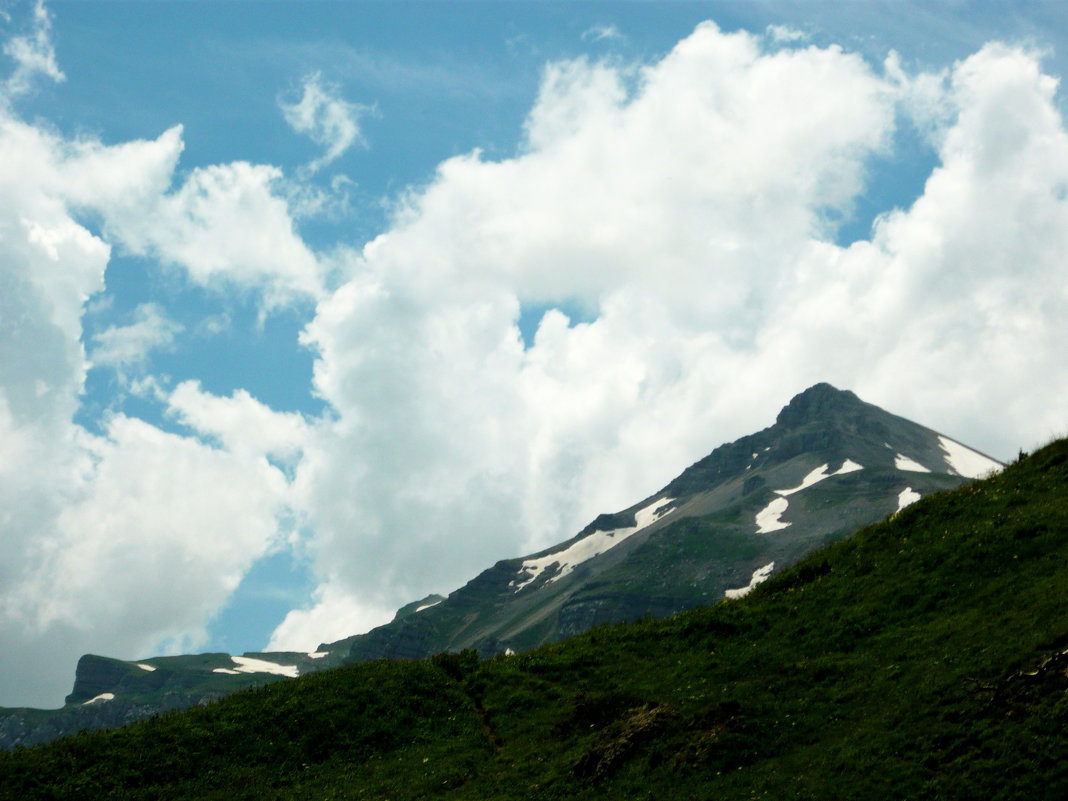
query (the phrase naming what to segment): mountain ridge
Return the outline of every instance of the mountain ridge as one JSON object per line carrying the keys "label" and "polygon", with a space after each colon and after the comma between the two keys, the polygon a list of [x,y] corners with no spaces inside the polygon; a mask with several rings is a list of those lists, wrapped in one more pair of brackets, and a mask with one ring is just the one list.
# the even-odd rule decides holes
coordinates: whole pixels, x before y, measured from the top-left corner
{"label": "mountain ridge", "polygon": [[[813,548],[900,509],[904,501],[972,479],[977,471],[965,476],[952,459],[963,448],[975,463],[995,471],[1001,464],[932,430],[860,400],[855,394],[821,382],[793,397],[769,428],[719,447],[689,467],[658,492],[615,514],[602,514],[571,539],[527,557],[502,560],[425,612],[340,641],[321,644],[320,650],[350,649],[350,659],[419,658],[441,651],[475,648],[484,656],[524,649],[581,632],[597,624],[668,615],[718,599],[751,583],[752,577],[772,562],[780,570]],[[680,566],[708,544],[710,536],[720,541],[698,569],[687,566],[694,591],[678,593]],[[658,557],[649,552],[670,550],[672,534],[683,534],[693,548],[688,552]],[[753,538],[792,528],[785,545]],[[600,534],[599,543],[584,549],[595,554],[578,561],[569,557]],[[827,499],[832,484],[838,484],[839,499],[822,509],[818,496]],[[772,509],[766,529],[756,521],[774,504],[782,508],[777,517]],[[522,618],[523,598],[532,613]],[[788,512],[794,519],[788,522],[777,519]]]}
{"label": "mountain ridge", "polygon": [[80,728],[117,725],[160,711],[211,702],[234,691],[283,678],[373,659],[420,659],[442,652],[474,649],[483,657],[519,652],[572,636],[601,624],[662,617],[742,595],[818,547],[883,518],[924,495],[970,481],[958,466],[998,468],[999,463],[938,433],[860,400],[855,394],[821,382],[794,396],[768,428],[720,446],[693,464],[658,492],[619,512],[599,515],[572,538],[528,556],[501,560],[446,596],[432,595],[401,607],[391,622],[365,633],[321,645],[312,653],[209,654],[155,658],[131,662],[86,654],[80,662],[68,704],[50,715],[44,710],[0,710],[0,747],[39,742]]}

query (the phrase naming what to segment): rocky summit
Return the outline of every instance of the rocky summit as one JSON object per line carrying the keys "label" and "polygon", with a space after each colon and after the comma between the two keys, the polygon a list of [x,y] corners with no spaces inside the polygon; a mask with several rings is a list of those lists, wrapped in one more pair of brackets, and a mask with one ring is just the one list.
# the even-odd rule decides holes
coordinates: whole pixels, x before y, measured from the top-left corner
{"label": "rocky summit", "polygon": [[201,704],[246,687],[344,664],[382,658],[411,659],[470,648],[485,656],[524,651],[605,624],[666,615],[739,597],[811,551],[903,509],[920,498],[1001,469],[1000,463],[932,430],[885,411],[829,384],[817,384],[793,398],[770,427],[722,446],[681,473],[662,490],[624,510],[599,516],[573,538],[539,553],[498,562],[446,597],[430,596],[402,607],[390,624],[318,648],[312,654],[207,654],[129,662],[87,655],[79,663],[74,690],[61,710],[6,710],[0,714],[0,747],[38,743],[82,729],[111,727],[164,710]]}

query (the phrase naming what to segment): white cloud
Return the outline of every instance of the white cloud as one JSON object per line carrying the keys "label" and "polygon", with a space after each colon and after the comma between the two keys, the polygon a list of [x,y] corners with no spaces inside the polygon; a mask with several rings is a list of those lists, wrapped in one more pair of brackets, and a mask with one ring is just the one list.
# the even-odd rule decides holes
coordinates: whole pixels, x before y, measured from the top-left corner
{"label": "white cloud", "polygon": [[138,305],[133,315],[135,321],[128,325],[110,327],[93,335],[94,347],[91,356],[94,365],[112,367],[117,369],[143,366],[151,351],[172,349],[177,336],[184,329],[181,325],[170,319],[159,305],[153,302]]}
{"label": "white cloud", "polygon": [[370,111],[368,107],[346,101],[339,96],[337,87],[324,81],[319,72],[306,76],[303,81],[301,99],[290,103],[280,98],[278,102],[286,121],[295,132],[308,135],[313,141],[324,149],[323,156],[309,163],[308,170],[311,174],[333,162],[353,146],[366,147],[366,142],[360,127],[360,117]]}
{"label": "white cloud", "polygon": [[86,299],[103,288],[104,271],[111,248],[73,220],[58,191],[71,164],[55,139],[0,112],[0,438],[5,444],[0,461],[0,543],[5,556],[0,565],[0,638],[21,645],[19,658],[39,657],[32,672],[5,658],[2,684],[6,693],[1,704],[29,700],[53,705],[69,685],[70,667],[77,654],[68,653],[65,639],[40,638],[14,610],[32,603],[18,593],[29,570],[48,555],[47,543],[65,509],[82,495],[86,475],[92,470],[92,458],[81,445],[78,430],[72,423],[87,366],[80,343],[82,307]]}
{"label": "white cloud", "polygon": [[51,16],[42,0],[37,0],[33,11],[32,30],[29,34],[10,38],[3,44],[3,52],[15,62],[15,69],[4,84],[5,93],[10,98],[25,94],[31,89],[37,76],[44,76],[56,82],[65,81],[65,76],[58,65],[51,39]]}
{"label": "white cloud", "polygon": [[[315,387],[336,413],[307,448],[294,486],[310,516],[319,571],[333,592],[377,608],[452,589],[482,566],[564,539],[599,513],[632,504],[720,443],[767,425],[793,393],[824,379],[1002,457],[1062,426],[1068,293],[1062,291],[1066,225],[1064,125],[1033,54],[990,45],[943,77],[880,74],[840,48],[763,51],[760,37],[724,33],[708,23],[641,73],[582,60],[550,65],[527,125],[527,146],[518,157],[491,163],[477,153],[443,162],[432,185],[406,199],[393,227],[368,245],[351,266],[352,280],[321,302],[304,340],[317,351]],[[939,164],[911,209],[887,209],[869,240],[840,248],[831,220],[850,213],[874,155],[888,155],[897,112],[928,114],[937,89]],[[558,310],[545,314],[532,346],[525,351],[515,325],[522,304],[585,304],[595,320],[574,325]],[[313,628],[323,616],[301,612],[286,622],[287,640],[301,623]]]}
{"label": "white cloud", "polygon": [[785,25],[769,25],[766,29],[766,35],[773,41],[777,43],[792,43],[807,40],[809,36],[803,32]]}
{"label": "white cloud", "polygon": [[259,455],[269,456],[289,465],[294,464],[310,434],[309,425],[300,414],[276,412],[254,398],[246,390],[238,390],[229,398],[216,396],[205,392],[196,381],[186,381],[179,384],[168,397],[169,412],[185,424],[201,434],[215,438],[229,451],[252,457]]}
{"label": "white cloud", "polygon": [[90,492],[60,513],[54,535],[36,543],[45,556],[23,581],[17,605],[27,623],[42,630],[58,620],[76,628],[98,622],[102,613],[114,626],[127,619],[126,631],[135,630],[143,648],[151,645],[167,632],[195,631],[222,604],[253,560],[265,551],[274,536],[285,481],[280,473],[271,466],[165,432],[139,420],[119,415],[110,421],[106,438],[83,438],[93,466],[86,476]]}
{"label": "white cloud", "polygon": [[[297,233],[286,201],[274,192],[273,186],[282,176],[279,169],[269,166],[238,162],[194,169],[182,185],[172,192],[151,197],[146,205],[111,205],[105,208],[108,231],[134,253],[149,255],[182,269],[193,282],[218,289],[249,288],[262,292],[267,307],[289,303],[298,297],[317,297],[323,289],[317,259]],[[173,129],[160,138],[174,138]]]}
{"label": "white cloud", "polygon": [[[608,66],[581,61],[551,65],[527,125],[527,146],[521,157],[494,163],[473,155],[445,162],[431,187],[410,198],[395,227],[367,246],[353,270],[358,276],[321,304],[305,339],[319,354],[315,384],[339,418],[305,455],[296,481],[317,532],[318,555],[350,592],[379,607],[451,586],[478,566],[567,537],[600,511],[627,505],[697,457],[717,437],[762,418],[751,411],[724,429],[723,377],[739,373],[782,263],[823,230],[822,209],[847,204],[860,187],[865,156],[884,145],[893,117],[893,97],[859,59],[832,50],[762,54],[755,39],[705,25],[660,63],[647,68],[633,94],[625,89],[631,76]],[[570,327],[560,313],[546,315],[532,348],[525,353],[515,326],[521,303],[576,299],[599,314],[596,322]],[[746,404],[761,388],[753,379],[732,387]]]}
{"label": "white cloud", "polygon": [[[237,444],[218,421],[212,433],[222,447],[174,435],[120,414],[104,421],[106,435],[94,437],[75,423],[89,363],[81,344],[87,301],[103,291],[105,271],[117,233],[145,232],[145,241],[177,249],[172,222],[184,218],[182,246],[217,251],[207,240],[225,233],[211,226],[234,223],[225,234],[248,237],[245,248],[232,245],[229,253],[254,252],[263,239],[277,247],[274,259],[296,256],[298,262],[271,276],[277,294],[301,285],[293,270],[318,268],[299,261],[309,251],[284,246],[297,241],[280,200],[273,205],[261,176],[238,165],[218,180],[247,178],[252,188],[227,195],[195,172],[182,192],[166,195],[181,146],[180,129],[170,130],[157,139],[107,147],[90,140],[73,140],[25,123],[0,107],[0,439],[5,443],[0,461],[0,638],[13,650],[0,659],[1,705],[55,706],[69,688],[77,656],[89,651],[134,657],[169,648],[185,650],[204,645],[205,627],[255,559],[288,535],[287,476],[248,441]],[[142,304],[132,325],[108,328],[92,341],[96,361],[122,368],[136,365],[150,348],[168,346],[180,332],[158,307]],[[262,425],[256,440],[266,448],[282,448],[280,429],[246,394],[235,400]],[[148,375],[133,389],[167,399],[154,377]],[[251,222],[259,212],[275,228],[265,237]],[[103,235],[93,234],[82,219],[103,220]],[[201,425],[193,411],[179,408],[191,426]],[[140,214],[155,218],[159,226],[150,232]],[[262,277],[234,269],[251,283]],[[194,395],[184,389],[175,402]]]}
{"label": "white cloud", "polygon": [[143,422],[119,415],[110,421],[106,438],[78,434],[85,458],[76,492],[46,527],[38,527],[19,571],[0,598],[0,630],[23,639],[36,638],[33,650],[48,650],[51,657],[33,689],[9,685],[16,701],[48,705],[71,680],[70,669],[79,654],[91,650],[132,658],[162,651],[187,652],[204,646],[206,624],[229,596],[255,559],[265,553],[276,539],[286,483],[281,473],[262,460],[251,459],[161,431]]}
{"label": "white cloud", "polygon": [[339,221],[351,217],[354,213],[352,194],[357,185],[355,181],[343,174],[332,175],[328,189],[299,180],[282,182],[280,186],[285,195],[290,213],[294,219],[299,220],[311,218],[322,220]]}
{"label": "white cloud", "polygon": [[76,208],[92,208],[108,219],[147,213],[168,190],[184,147],[182,126],[178,125],[167,130],[154,140],[135,140],[108,147],[95,140],[55,141],[53,145],[57,152],[68,152],[71,157],[65,165],[62,184],[49,185],[47,189],[65,198]]}
{"label": "white cloud", "polygon": [[[274,189],[283,176],[277,167],[240,162],[196,168],[173,191],[171,186],[183,146],[181,125],[171,128],[154,140],[137,140],[106,148],[94,140],[64,141],[9,116],[0,121],[6,148],[20,155],[0,169],[0,179],[29,181],[43,201],[76,211],[88,210],[102,219],[105,237],[135,254],[149,256],[180,269],[192,282],[224,291],[236,288],[261,292],[268,307],[320,295],[323,287],[317,259],[298,234],[285,197]],[[58,245],[89,234],[81,225],[66,221],[58,228],[46,228],[30,215],[24,221],[33,242],[55,262]],[[80,301],[71,323],[77,325]]]}
{"label": "white cloud", "polygon": [[[1052,82],[1030,52],[992,45],[940,74],[910,75],[891,58],[882,72],[839,48],[778,49],[765,35],[727,34],[706,23],[655,64],[621,66],[578,60],[549,64],[516,157],[491,162],[476,152],[441,163],[432,183],[404,197],[390,228],[359,252],[313,253],[296,231],[293,218],[319,201],[286,188],[278,168],[241,162],[197,168],[176,181],[183,129],[115,146],[62,138],[0,111],[0,442],[0,637],[47,668],[27,678],[25,667],[0,654],[1,703],[53,703],[69,686],[74,657],[87,649],[136,658],[152,647],[196,648],[208,622],[256,558],[293,538],[312,556],[320,585],[307,608],[293,611],[275,633],[271,646],[308,648],[382,621],[397,606],[432,591],[449,591],[497,558],[525,554],[571,535],[599,512],[623,508],[656,489],[714,446],[767,425],[791,394],[824,379],[1002,458],[1062,428],[1068,312],[1062,257],[1068,249],[1068,145]],[[316,354],[313,390],[330,408],[319,420],[277,413],[242,389],[226,397],[145,375],[136,385],[196,435],[185,438],[118,414],[94,437],[74,424],[88,362],[81,345],[86,300],[100,293],[112,245],[158,260],[215,292],[261,292],[266,306],[310,298],[319,304],[302,340]],[[874,156],[891,156],[895,118],[910,115],[927,133],[940,163],[911,207],[885,210],[868,240],[840,248],[833,227],[863,193]],[[290,107],[293,125],[323,146],[320,168],[359,142],[358,116],[315,77]],[[179,334],[148,306],[142,320],[96,339],[96,359],[124,365]],[[515,326],[522,310],[555,304],[583,308],[590,320],[579,323],[550,308],[527,348]],[[328,266],[346,281],[334,290],[323,288]]]}
{"label": "white cloud", "polygon": [[365,632],[392,619],[396,609],[383,607],[369,607],[355,597],[328,582],[321,585],[314,594],[311,608],[291,611],[276,629],[266,647],[266,651],[291,651],[308,652],[323,643],[333,642],[361,632]]}

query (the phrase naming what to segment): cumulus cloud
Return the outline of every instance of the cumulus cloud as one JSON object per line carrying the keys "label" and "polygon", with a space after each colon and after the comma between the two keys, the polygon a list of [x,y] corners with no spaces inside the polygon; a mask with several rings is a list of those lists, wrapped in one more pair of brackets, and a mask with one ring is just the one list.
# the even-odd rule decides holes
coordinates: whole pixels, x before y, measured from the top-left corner
{"label": "cumulus cloud", "polygon": [[[183,274],[196,283],[221,290],[249,289],[261,292],[268,309],[304,297],[316,298],[323,290],[318,260],[297,233],[286,199],[274,191],[274,184],[283,177],[278,167],[238,162],[196,168],[175,191],[153,192],[140,207],[128,202],[106,204],[103,209],[109,233],[133,253],[150,256],[181,269]],[[175,159],[180,149],[180,129],[171,129],[159,139],[171,144]]]}
{"label": "cumulus cloud", "polygon": [[[659,62],[634,70],[582,60],[550,64],[526,126],[526,145],[517,157],[489,162],[477,152],[442,163],[432,184],[404,199],[393,225],[353,259],[353,279],[321,302],[304,338],[316,350],[315,387],[335,411],[306,450],[294,483],[315,532],[312,548],[330,596],[357,599],[369,609],[393,606],[433,590],[446,592],[494,559],[528,552],[569,536],[599,512],[621,508],[648,494],[719,443],[765,426],[794,392],[825,379],[1002,457],[1062,426],[1068,310],[1061,257],[1066,243],[1065,128],[1053,100],[1055,86],[1029,52],[991,44],[943,76],[910,76],[893,63],[882,72],[840,48],[764,49],[761,37],[704,24]],[[891,156],[897,118],[929,122],[939,164],[911,208],[885,210],[866,241],[836,245],[836,220],[848,219],[875,156]],[[528,348],[515,327],[522,307],[577,304],[590,311],[586,322],[549,309]],[[294,615],[277,637],[329,618],[325,588],[318,606]]]}
{"label": "cumulus cloud", "polygon": [[[193,649],[203,642],[205,627],[256,558],[287,542],[311,558],[320,586],[275,632],[270,647],[307,648],[383,621],[403,602],[453,588],[496,559],[527,553],[570,536],[598,513],[628,507],[722,442],[763,427],[792,395],[815,381],[828,380],[1002,458],[1063,428],[1068,299],[1062,264],[1068,241],[1068,143],[1052,80],[1029,51],[992,44],[939,74],[910,74],[893,58],[877,67],[837,47],[782,48],[766,34],[726,33],[709,22],[657,61],[635,66],[579,59],[548,64],[516,155],[492,162],[476,151],[441,163],[432,181],[399,200],[390,227],[359,251],[339,247],[326,259],[301,240],[293,216],[318,202],[283,188],[279,168],[241,162],[195,168],[177,180],[183,130],[113,146],[63,138],[0,111],[0,478],[0,637],[48,667],[0,703],[51,703],[68,688],[74,657],[87,649],[135,658],[154,648]],[[260,292],[267,306],[311,297],[317,304],[301,340],[315,354],[313,391],[328,407],[320,418],[277,412],[242,390],[218,397],[194,381],[140,380],[188,437],[116,413],[96,436],[74,424],[89,361],[81,346],[86,301],[100,293],[112,247],[148,257],[214,291]],[[923,129],[938,162],[915,204],[883,210],[867,239],[840,246],[836,227],[866,190],[874,158],[892,158],[897,124]],[[323,147],[317,170],[360,142],[358,116],[314,75],[290,109],[291,124]],[[90,341],[98,362],[129,366],[169,338],[164,312],[143,306],[141,316]],[[523,342],[516,322],[533,308],[546,309],[531,342]],[[5,654],[0,655],[0,688],[27,671]],[[345,282],[328,288],[322,278],[326,263]]]}
{"label": "cumulus cloud", "polygon": [[808,35],[803,32],[785,25],[769,25],[766,29],[766,35],[774,41],[778,43],[793,43],[803,41],[807,39]]}
{"label": "cumulus cloud", "polygon": [[0,626],[24,639],[30,634],[51,645],[51,659],[36,681],[34,701],[41,703],[41,695],[55,697],[57,685],[69,687],[71,666],[79,654],[92,649],[130,658],[153,652],[188,652],[206,644],[206,624],[224,603],[255,559],[266,552],[276,538],[285,482],[283,475],[264,461],[205,446],[196,440],[169,434],[139,420],[119,415],[110,421],[106,437],[80,436],[85,456],[76,497],[70,498],[46,528],[38,528],[21,573],[6,587],[0,606]]}
{"label": "cumulus cloud", "polygon": [[85,375],[86,359],[80,343],[82,307],[87,298],[103,288],[104,271],[111,251],[108,245],[74,220],[60,190],[78,157],[68,158],[57,139],[0,112],[0,419],[0,437],[5,445],[0,467],[0,541],[5,557],[0,568],[0,628],[4,641],[26,645],[26,652],[41,657],[41,669],[27,679],[25,662],[19,667],[6,658],[3,686],[12,688],[3,703],[34,700],[52,705],[61,694],[60,673],[69,674],[74,655],[67,650],[87,643],[74,637],[53,640],[26,619],[37,614],[33,600],[23,592],[29,573],[49,557],[62,514],[83,496],[86,478],[93,471],[93,459],[73,421]]}
{"label": "cumulus cloud", "polygon": [[286,121],[295,132],[309,136],[314,142],[323,148],[323,155],[307,165],[308,173],[314,173],[337,159],[353,146],[366,147],[366,142],[360,126],[360,117],[372,110],[367,107],[349,102],[340,97],[338,87],[325,81],[319,72],[304,77],[300,99],[292,102],[280,98],[278,102]]}
{"label": "cumulus cloud", "polygon": [[3,53],[15,62],[15,69],[3,85],[8,98],[25,94],[31,90],[38,76],[43,76],[57,82],[65,81],[65,76],[57,62],[51,36],[51,16],[42,0],[37,0],[33,10],[32,31],[27,34],[10,38],[3,45]]}
{"label": "cumulus cloud", "polygon": [[[270,172],[239,164],[195,173],[175,192],[170,189],[182,144],[180,128],[165,132],[158,139],[107,146],[87,138],[67,139],[49,129],[25,123],[6,107],[0,107],[0,439],[4,444],[0,466],[0,637],[8,646],[0,660],[1,705],[55,706],[69,689],[76,657],[90,650],[128,657],[203,646],[206,627],[255,559],[289,536],[286,424],[274,425],[246,394],[235,399],[262,427],[239,444],[226,434],[223,402],[213,426],[200,421],[195,410],[213,401],[180,386],[174,393],[174,412],[197,436],[182,437],[118,413],[102,421],[103,436],[94,436],[75,423],[90,363],[83,347],[83,316],[92,297],[97,311],[113,244],[166,256],[205,284],[228,270],[237,286],[271,284],[265,295],[317,291],[315,262],[294,232],[283,203],[270,196]],[[150,349],[171,346],[181,332],[157,305],[139,306],[131,324],[107,328],[90,341],[96,363],[123,369],[139,367]],[[153,376],[145,376],[141,386],[165,402],[170,398]],[[247,237],[241,248],[227,244],[226,235]],[[266,237],[253,221],[273,225]],[[100,231],[90,231],[85,220],[99,221]]]}
{"label": "cumulus cloud", "polygon": [[[222,291],[240,290],[260,292],[269,309],[302,298],[315,298],[323,291],[319,262],[297,232],[284,189],[280,168],[239,162],[195,168],[175,187],[175,174],[184,145],[182,125],[172,127],[153,140],[136,140],[107,147],[94,140],[62,141],[12,118],[3,121],[11,147],[23,147],[27,164],[10,164],[10,172],[31,173],[41,190],[61,199],[73,210],[90,210],[102,220],[105,238],[130,253],[153,258],[175,268],[194,283]],[[62,154],[63,171],[40,171],[36,165],[52,164]],[[39,230],[35,235],[47,248],[45,237],[60,235]]]}
{"label": "cumulus cloud", "polygon": [[389,621],[397,610],[392,607],[372,607],[331,582],[321,583],[313,595],[310,608],[291,611],[273,633],[266,647],[267,651],[309,651],[321,644],[340,640],[357,633],[361,633]]}
{"label": "cumulus cloud", "polygon": [[277,459],[281,464],[292,465],[299,459],[300,452],[310,435],[309,423],[299,413],[282,413],[273,410],[253,397],[245,390],[237,390],[229,397],[221,397],[205,392],[196,381],[184,381],[175,388],[168,398],[169,412],[183,423],[201,434],[215,439],[231,452],[253,457],[260,455]]}

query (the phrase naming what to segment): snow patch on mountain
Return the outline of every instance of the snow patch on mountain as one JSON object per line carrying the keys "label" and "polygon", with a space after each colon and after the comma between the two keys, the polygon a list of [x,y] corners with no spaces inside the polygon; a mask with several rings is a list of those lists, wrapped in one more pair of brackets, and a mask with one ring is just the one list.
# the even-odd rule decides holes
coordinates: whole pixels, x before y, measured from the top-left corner
{"label": "snow patch on mountain", "polygon": [[524,579],[518,583],[510,582],[517,593],[535,580],[543,571],[554,565],[559,565],[559,570],[549,581],[554,582],[571,572],[576,566],[616,546],[632,535],[656,521],[670,510],[664,509],[676,500],[672,498],[663,498],[635,512],[635,526],[607,531],[596,531],[561,551],[524,561],[519,572]]}
{"label": "snow patch on mountain", "polygon": [[236,668],[216,668],[211,672],[235,675],[242,673],[266,673],[294,678],[299,675],[299,668],[294,665],[280,665],[269,661],[240,656],[230,656]]}
{"label": "snow patch on mountain", "polygon": [[800,491],[821,481],[829,476],[826,471],[829,465],[825,464],[807,474],[802,480],[801,484],[793,488],[787,489],[775,490],[776,493],[782,496],[788,496]]}
{"label": "snow patch on mountain", "polygon": [[780,521],[780,517],[788,507],[789,503],[785,497],[779,497],[774,499],[756,515],[757,533],[771,533],[788,527],[792,523]]}
{"label": "snow patch on mountain", "polygon": [[91,705],[100,702],[105,702],[114,700],[115,696],[114,693],[106,692],[100,694],[89,700],[84,702],[83,706]]}
{"label": "snow patch on mountain", "polygon": [[921,495],[910,487],[906,487],[898,496],[898,506],[897,511],[899,512],[916,501],[920,500]]}
{"label": "snow patch on mountain", "polygon": [[729,599],[738,599],[743,597],[759,584],[767,580],[770,576],[774,568],[775,562],[773,561],[753,572],[749,584],[745,587],[734,589],[727,589],[724,596]]}
{"label": "snow patch on mountain", "polygon": [[928,468],[910,458],[899,453],[895,455],[895,468],[899,470],[913,472],[928,473],[932,472]]}
{"label": "snow patch on mountain", "polygon": [[999,463],[944,436],[939,435],[939,442],[945,454],[946,461],[952,470],[963,477],[972,478],[979,478],[989,474],[999,472],[1003,466]]}
{"label": "snow patch on mountain", "polygon": [[847,458],[840,468],[832,473],[827,472],[830,464],[825,464],[809,472],[802,480],[798,486],[786,489],[773,490],[780,497],[773,500],[756,515],[757,533],[771,533],[785,528],[792,525],[779,519],[788,507],[789,503],[785,497],[805,489],[830,477],[854,472],[863,469],[863,466]]}
{"label": "snow patch on mountain", "polygon": [[155,666],[143,663],[135,663],[137,667],[148,672],[151,672],[156,670]]}
{"label": "snow patch on mountain", "polygon": [[310,652],[305,655],[311,659],[319,659],[328,656],[330,652],[328,651],[321,651],[317,652]]}
{"label": "snow patch on mountain", "polygon": [[441,600],[437,600],[426,604],[421,605],[414,610],[417,613],[437,605],[441,603]]}
{"label": "snow patch on mountain", "polygon": [[825,464],[818,468],[812,471],[803,478],[801,484],[796,487],[788,489],[775,490],[776,493],[782,496],[786,496],[791,495],[830,477],[858,471],[864,469],[861,465],[847,458],[842,466],[836,471],[832,473],[827,472],[829,465]]}

